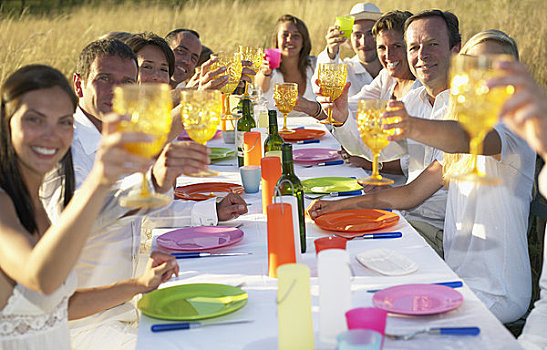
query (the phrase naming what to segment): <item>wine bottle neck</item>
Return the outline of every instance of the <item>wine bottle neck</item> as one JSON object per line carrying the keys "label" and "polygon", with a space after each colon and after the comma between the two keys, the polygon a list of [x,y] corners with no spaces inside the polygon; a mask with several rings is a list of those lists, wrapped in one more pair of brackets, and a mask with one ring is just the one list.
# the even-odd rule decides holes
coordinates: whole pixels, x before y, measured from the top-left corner
{"label": "wine bottle neck", "polygon": [[291,148],[289,144],[287,148],[287,144],[282,145],[282,171],[284,175],[294,175],[294,170],[292,152],[292,146]]}

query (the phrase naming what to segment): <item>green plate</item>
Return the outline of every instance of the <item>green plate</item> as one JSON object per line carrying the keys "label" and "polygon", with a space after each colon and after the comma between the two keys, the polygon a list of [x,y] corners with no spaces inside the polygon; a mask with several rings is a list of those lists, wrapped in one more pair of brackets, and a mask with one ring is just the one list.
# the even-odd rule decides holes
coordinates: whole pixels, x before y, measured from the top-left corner
{"label": "green plate", "polygon": [[138,308],[146,315],[155,318],[169,320],[196,320],[215,317],[230,313],[239,309],[245,305],[248,297],[246,292],[239,288],[227,285],[219,284],[186,284],[157,290],[143,296],[138,303]]}
{"label": "green plate", "polygon": [[213,147],[209,148],[211,152],[209,155],[210,160],[212,161],[216,161],[231,157],[235,155],[235,150],[227,148]]}
{"label": "green plate", "polygon": [[326,194],[324,193],[340,192],[361,190],[363,188],[358,184],[356,179],[343,177],[323,177],[319,178],[314,178],[301,181],[304,188],[304,192],[309,193]]}

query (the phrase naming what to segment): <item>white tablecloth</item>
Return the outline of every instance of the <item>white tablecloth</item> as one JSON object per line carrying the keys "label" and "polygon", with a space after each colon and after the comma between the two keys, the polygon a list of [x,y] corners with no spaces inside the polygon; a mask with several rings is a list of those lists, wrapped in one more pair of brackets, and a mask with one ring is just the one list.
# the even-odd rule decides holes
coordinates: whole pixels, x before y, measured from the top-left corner
{"label": "white tablecloth", "polygon": [[[143,315],[139,326],[137,349],[277,349],[277,311],[276,298],[277,280],[268,276],[267,240],[266,217],[262,215],[261,193],[242,195],[249,204],[249,213],[228,224],[242,223],[241,229],[245,235],[242,241],[234,245],[218,249],[214,252],[252,252],[252,255],[231,257],[215,257],[179,260],[181,271],[179,277],[164,284],[161,288],[180,284],[199,283],[245,284],[243,288],[248,294],[248,302],[243,308],[233,313],[203,322],[217,322],[237,320],[254,320],[254,323],[155,333],[150,332],[150,325],[167,321],[153,319]],[[365,290],[407,283],[455,281],[460,279],[436,254],[402,216],[398,224],[382,231],[402,231],[403,237],[399,239],[354,240],[348,241],[347,248],[355,276],[352,282],[352,307],[372,306],[372,294]],[[430,316],[400,316],[389,314],[386,331],[398,334],[430,327],[451,327],[478,326],[481,330],[480,336],[436,336],[422,335],[408,341],[394,341],[386,338],[384,349],[520,349],[515,339],[467,287],[456,289],[463,294],[464,302],[458,309],[446,313]],[[420,266],[416,272],[405,276],[384,276],[363,267],[354,258],[357,253],[374,248],[386,248],[395,250],[416,262]],[[310,267],[313,321],[317,333],[319,319],[317,271],[313,240],[329,234],[307,220],[307,251],[303,256],[303,262]],[[365,175],[364,170],[346,165],[305,168],[295,164],[296,172],[300,179],[325,176],[350,176],[361,177]],[[223,173],[219,177],[200,179],[181,177],[178,184],[212,181],[224,181],[241,183],[236,166],[217,166],[210,167]],[[318,144],[294,145],[294,149],[315,147],[339,149],[338,143],[328,132]],[[310,122],[308,118],[289,119],[293,127],[300,125],[321,129],[322,125]],[[335,349],[334,345],[320,343],[316,333],[316,349]],[[220,140],[211,140],[209,146],[234,147],[225,144]],[[156,229],[152,232],[155,237],[169,229]],[[237,164],[234,158],[221,162]]]}

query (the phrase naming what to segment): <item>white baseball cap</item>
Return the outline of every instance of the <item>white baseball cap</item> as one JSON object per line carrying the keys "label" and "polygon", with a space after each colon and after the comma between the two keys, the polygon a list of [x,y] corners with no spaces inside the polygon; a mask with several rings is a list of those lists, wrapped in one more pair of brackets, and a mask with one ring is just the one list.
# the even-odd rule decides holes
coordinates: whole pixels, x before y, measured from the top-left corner
{"label": "white baseball cap", "polygon": [[349,15],[354,17],[355,21],[362,20],[371,20],[375,21],[382,16],[380,9],[375,5],[371,3],[359,3],[354,5],[351,10]]}

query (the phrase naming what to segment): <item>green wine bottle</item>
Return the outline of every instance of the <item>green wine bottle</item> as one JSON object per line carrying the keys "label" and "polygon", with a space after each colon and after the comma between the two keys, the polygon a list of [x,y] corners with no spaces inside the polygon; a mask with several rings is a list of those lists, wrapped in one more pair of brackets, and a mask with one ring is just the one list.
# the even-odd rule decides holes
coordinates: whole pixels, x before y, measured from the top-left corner
{"label": "green wine bottle", "polygon": [[251,129],[256,127],[256,123],[253,117],[252,112],[252,106],[250,98],[247,96],[243,96],[240,101],[242,109],[241,113],[242,117],[237,121],[236,134],[236,141],[238,161],[238,166],[241,167],[244,165],[244,133],[252,130]]}
{"label": "green wine bottle", "polygon": [[277,117],[277,111],[273,110],[268,110],[269,124],[269,133],[264,143],[264,157],[271,157],[275,156],[281,158],[281,149],[284,141],[281,137],[278,132]]}
{"label": "green wine bottle", "polygon": [[306,232],[304,210],[304,192],[302,184],[294,172],[292,152],[292,145],[288,143],[284,143],[282,146],[282,174],[277,183],[277,187],[279,188],[281,195],[293,195],[297,198],[298,212],[298,218],[293,218],[299,220],[299,231],[301,247],[301,252],[305,254],[306,248]]}

